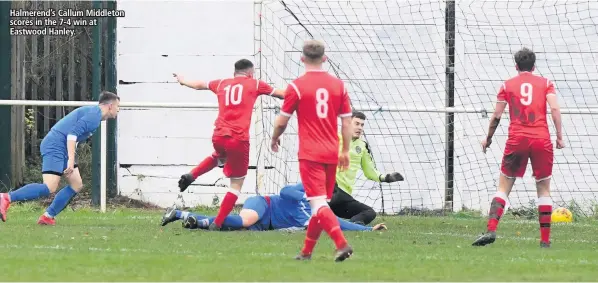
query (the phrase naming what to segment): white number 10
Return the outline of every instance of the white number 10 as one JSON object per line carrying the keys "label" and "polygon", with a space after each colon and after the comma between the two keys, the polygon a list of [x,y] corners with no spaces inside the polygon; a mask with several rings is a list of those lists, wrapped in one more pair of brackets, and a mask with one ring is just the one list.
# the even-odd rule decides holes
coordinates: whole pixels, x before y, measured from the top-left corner
{"label": "white number 10", "polygon": [[532,86],[530,83],[525,83],[521,84],[520,92],[522,97],[520,100],[522,104],[527,106],[531,104],[532,102],[533,87]]}
{"label": "white number 10", "polygon": [[225,105],[227,106],[230,104],[234,105],[238,105],[241,103],[242,97],[243,86],[241,84],[237,84],[232,86],[230,85],[229,85],[224,88],[226,92],[225,95]]}
{"label": "white number 10", "polygon": [[317,116],[320,118],[327,118],[328,116],[328,105],[329,95],[328,91],[324,88],[320,88],[316,90],[316,102],[317,100],[316,108]]}

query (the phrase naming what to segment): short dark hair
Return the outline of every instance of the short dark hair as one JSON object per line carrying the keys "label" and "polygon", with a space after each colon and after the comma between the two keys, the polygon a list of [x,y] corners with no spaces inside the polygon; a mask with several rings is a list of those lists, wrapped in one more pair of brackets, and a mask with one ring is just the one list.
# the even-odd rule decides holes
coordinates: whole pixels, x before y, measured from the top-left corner
{"label": "short dark hair", "polygon": [[308,40],[304,43],[302,51],[303,55],[308,61],[313,62],[320,60],[324,55],[325,53],[325,48],[323,43],[319,41],[315,40]]}
{"label": "short dark hair", "polygon": [[535,53],[531,50],[525,47],[515,53],[514,58],[514,59],[519,70],[520,71],[532,71],[533,68],[535,64],[536,58]]}
{"label": "short dark hair", "polygon": [[114,93],[107,91],[102,91],[100,95],[99,102],[99,104],[108,104],[112,102],[117,100],[120,101],[120,98]]}
{"label": "short dark hair", "polygon": [[353,111],[352,116],[352,118],[356,118],[364,120],[366,120],[366,115],[362,112],[357,111]]}
{"label": "short dark hair", "polygon": [[245,71],[246,70],[254,67],[253,63],[250,60],[246,59],[241,59],[236,62],[234,66],[235,66],[235,72]]}

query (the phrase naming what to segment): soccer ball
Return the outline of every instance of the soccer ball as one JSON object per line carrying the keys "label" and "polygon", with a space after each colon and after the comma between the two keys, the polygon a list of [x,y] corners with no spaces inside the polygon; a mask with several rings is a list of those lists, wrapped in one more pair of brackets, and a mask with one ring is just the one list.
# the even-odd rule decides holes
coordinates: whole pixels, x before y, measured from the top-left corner
{"label": "soccer ball", "polygon": [[553,210],[551,217],[551,222],[558,223],[565,223],[572,222],[573,218],[571,211],[566,208],[562,207],[556,208],[558,209]]}

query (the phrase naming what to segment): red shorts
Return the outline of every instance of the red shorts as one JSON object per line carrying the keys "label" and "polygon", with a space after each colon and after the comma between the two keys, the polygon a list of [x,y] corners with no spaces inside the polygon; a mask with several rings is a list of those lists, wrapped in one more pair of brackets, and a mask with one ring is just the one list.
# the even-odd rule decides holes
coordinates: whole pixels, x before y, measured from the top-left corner
{"label": "red shorts", "polygon": [[226,177],[231,178],[242,178],[246,176],[248,170],[250,145],[248,141],[239,140],[230,136],[213,136],[212,140],[215,151],[212,156],[220,161],[218,163],[224,163],[224,167],[223,172]]}
{"label": "red shorts", "polygon": [[518,177],[523,177],[527,166],[528,160],[530,158],[534,177],[539,181],[551,177],[552,173],[554,153],[553,152],[553,145],[550,139],[539,139],[523,137],[512,137],[507,140],[501,166],[501,171],[505,176],[513,178]]}
{"label": "red shorts", "polygon": [[320,197],[330,200],[333,194],[336,177],[336,172],[337,164],[327,164],[301,159],[303,160],[299,160],[299,167],[300,175],[305,191],[308,200]]}

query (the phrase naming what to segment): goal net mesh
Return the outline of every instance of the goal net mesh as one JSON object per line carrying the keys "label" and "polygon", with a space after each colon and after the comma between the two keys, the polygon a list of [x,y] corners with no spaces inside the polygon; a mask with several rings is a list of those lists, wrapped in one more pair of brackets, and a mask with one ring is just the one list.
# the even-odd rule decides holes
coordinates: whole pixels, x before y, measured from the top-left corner
{"label": "goal net mesh", "polygon": [[[508,117],[503,118],[488,153],[482,154],[479,141],[487,132],[489,114],[493,111],[498,88],[503,81],[516,74],[512,54],[522,47],[534,49],[537,57],[536,73],[555,81],[561,108],[572,109],[598,107],[597,93],[598,85],[598,4],[593,1],[514,1],[456,1],[454,12],[455,32],[454,107],[478,109],[479,113],[454,113],[454,129],[453,174],[447,174],[447,113],[443,111],[447,106],[446,28],[452,13],[446,13],[447,2],[431,0],[410,1],[270,1],[257,4],[259,19],[256,23],[256,46],[259,50],[257,57],[261,79],[278,86],[284,86],[303,73],[300,52],[303,41],[312,37],[325,42],[329,61],[324,67],[347,83],[354,109],[369,108],[364,113],[367,117],[363,139],[369,143],[378,170],[383,173],[400,172],[406,177],[406,181],[390,184],[369,181],[360,173],[353,192],[355,198],[381,212],[392,214],[412,212],[416,210],[438,210],[446,206],[446,183],[453,180],[453,210],[473,209],[487,212],[489,201],[496,190],[501,158],[508,130]],[[563,114],[563,127],[567,149],[556,150],[552,185],[554,205],[573,206],[591,214],[597,200],[598,186],[598,156],[594,146],[598,132],[597,115]],[[295,115],[282,139],[282,150],[278,153],[266,152],[277,110],[263,112],[261,120],[263,130],[258,134],[264,141],[259,154],[268,168],[263,175],[263,192],[274,193],[286,184],[299,182],[297,124]],[[526,209],[536,198],[535,184],[529,166],[526,176],[517,182],[509,200],[510,209]],[[394,111],[384,110],[388,107],[435,108],[439,111]],[[280,106],[279,102],[261,100],[267,106]],[[548,124],[554,137],[552,121]]]}

